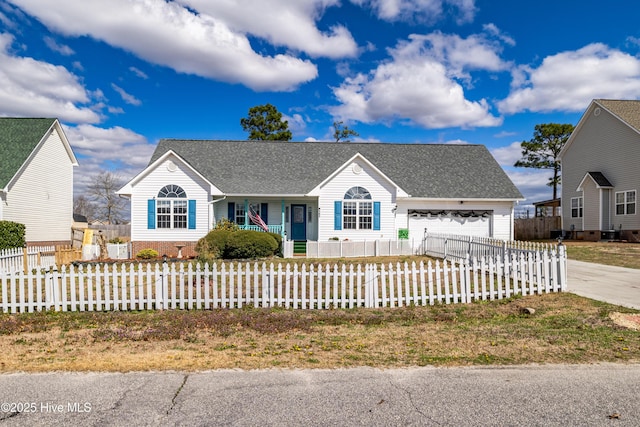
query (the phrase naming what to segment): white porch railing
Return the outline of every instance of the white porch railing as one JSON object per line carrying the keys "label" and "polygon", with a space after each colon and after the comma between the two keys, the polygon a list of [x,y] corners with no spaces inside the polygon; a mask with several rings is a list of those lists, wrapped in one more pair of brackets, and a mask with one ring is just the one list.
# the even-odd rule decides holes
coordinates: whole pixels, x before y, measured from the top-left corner
{"label": "white porch railing", "polygon": [[0,276],[0,306],[5,314],[46,310],[72,311],[241,308],[246,305],[256,307],[282,307],[290,309],[319,309],[365,307],[398,307],[408,305],[450,304],[507,298],[516,295],[539,294],[567,290],[566,254],[562,251],[540,252],[500,259],[428,262],[380,265],[306,265],[242,263],[195,267],[191,264],[133,264],[70,267],[46,272],[40,271]]}

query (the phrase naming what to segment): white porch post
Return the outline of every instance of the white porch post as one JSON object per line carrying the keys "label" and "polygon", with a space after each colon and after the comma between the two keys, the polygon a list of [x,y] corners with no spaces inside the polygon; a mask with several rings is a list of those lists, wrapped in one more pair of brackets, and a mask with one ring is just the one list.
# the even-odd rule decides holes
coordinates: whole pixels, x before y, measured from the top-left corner
{"label": "white porch post", "polygon": [[281,201],[281,235],[284,241],[285,237],[285,201],[283,198]]}

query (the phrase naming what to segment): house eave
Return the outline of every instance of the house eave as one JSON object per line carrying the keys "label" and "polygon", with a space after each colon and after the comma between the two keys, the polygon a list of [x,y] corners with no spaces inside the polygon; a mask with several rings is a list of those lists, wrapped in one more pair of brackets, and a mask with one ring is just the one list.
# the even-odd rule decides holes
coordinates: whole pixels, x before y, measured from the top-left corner
{"label": "house eave", "polygon": [[459,198],[451,197],[447,198],[425,197],[398,197],[397,200],[408,201],[427,202],[431,201],[440,202],[515,202],[524,201],[526,198]]}
{"label": "house eave", "polygon": [[258,198],[262,197],[277,198],[316,198],[317,196],[306,194],[281,194],[273,193],[275,194],[265,193],[225,193],[224,195],[228,197],[253,197]]}

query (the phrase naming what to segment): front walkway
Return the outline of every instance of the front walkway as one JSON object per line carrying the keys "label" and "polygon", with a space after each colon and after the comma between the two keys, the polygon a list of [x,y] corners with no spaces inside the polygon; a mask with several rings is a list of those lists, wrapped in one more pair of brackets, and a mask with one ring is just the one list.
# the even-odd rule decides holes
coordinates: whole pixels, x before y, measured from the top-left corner
{"label": "front walkway", "polygon": [[567,264],[567,273],[568,291],[581,296],[617,305],[640,310],[640,270],[585,262],[568,259]]}

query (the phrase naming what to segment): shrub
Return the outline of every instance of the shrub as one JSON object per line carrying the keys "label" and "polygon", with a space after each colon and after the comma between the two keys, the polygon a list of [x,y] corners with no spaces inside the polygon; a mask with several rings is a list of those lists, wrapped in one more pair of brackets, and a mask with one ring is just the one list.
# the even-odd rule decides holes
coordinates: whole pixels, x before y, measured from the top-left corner
{"label": "shrub", "polygon": [[273,256],[278,248],[278,242],[271,234],[257,231],[246,230],[242,230],[233,233],[229,236],[224,253],[224,258],[235,259],[249,259]]}
{"label": "shrub", "polygon": [[215,259],[223,257],[225,252],[227,241],[229,237],[234,231],[223,228],[219,229],[214,229],[198,241],[195,247],[195,250],[197,254],[197,259],[202,262],[211,262]]}
{"label": "shrub", "polygon": [[144,259],[150,259],[157,258],[159,254],[158,253],[157,251],[153,249],[147,248],[148,249],[143,249],[139,251],[136,255],[137,258]]}
{"label": "shrub", "polygon": [[214,230],[239,231],[239,229],[236,223],[226,218],[222,218],[221,220],[217,221],[215,227],[212,229]]}
{"label": "shrub", "polygon": [[274,253],[276,255],[277,255],[281,257],[283,256],[282,237],[280,234],[276,233],[267,233],[270,235],[275,239],[277,243],[277,247]]}
{"label": "shrub", "polygon": [[0,250],[15,248],[24,246],[26,242],[25,238],[26,228],[24,224],[22,224],[10,221],[0,221]]}

